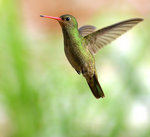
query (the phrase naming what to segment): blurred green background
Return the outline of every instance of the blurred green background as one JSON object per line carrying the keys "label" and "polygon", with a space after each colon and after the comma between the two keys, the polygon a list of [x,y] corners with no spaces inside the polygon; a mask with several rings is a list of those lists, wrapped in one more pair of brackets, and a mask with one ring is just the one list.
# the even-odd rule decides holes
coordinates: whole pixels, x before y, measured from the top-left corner
{"label": "blurred green background", "polygon": [[[111,0],[107,1],[103,0],[64,0],[60,1],[44,0],[0,0],[0,91],[0,137],[150,137],[150,15],[150,0]],[[63,49],[63,39],[61,30],[59,25],[56,21],[40,18],[39,15],[44,14],[54,16],[59,16],[66,13],[74,15],[77,19],[80,26],[87,24],[95,25],[98,28],[104,27],[120,21],[134,17],[139,17],[144,18],[144,22],[139,24],[127,33],[101,50],[95,57],[99,80],[105,93],[105,98],[98,100],[95,99],[83,77],[78,75],[67,61]]]}

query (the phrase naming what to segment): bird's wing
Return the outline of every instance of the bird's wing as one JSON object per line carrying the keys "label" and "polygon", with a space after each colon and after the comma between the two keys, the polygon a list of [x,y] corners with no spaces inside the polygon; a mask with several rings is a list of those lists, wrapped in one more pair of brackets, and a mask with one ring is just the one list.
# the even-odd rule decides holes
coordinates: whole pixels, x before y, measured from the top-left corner
{"label": "bird's wing", "polygon": [[91,25],[85,25],[79,28],[79,32],[83,37],[95,31],[96,29],[96,27]]}
{"label": "bird's wing", "polygon": [[138,18],[134,18],[132,19],[126,20],[115,24],[101,29],[96,31],[92,33],[87,35],[84,37],[86,46],[88,46],[89,51],[93,54],[94,54],[100,49],[109,43],[117,38],[130,29],[138,23],[142,21],[144,19]]}

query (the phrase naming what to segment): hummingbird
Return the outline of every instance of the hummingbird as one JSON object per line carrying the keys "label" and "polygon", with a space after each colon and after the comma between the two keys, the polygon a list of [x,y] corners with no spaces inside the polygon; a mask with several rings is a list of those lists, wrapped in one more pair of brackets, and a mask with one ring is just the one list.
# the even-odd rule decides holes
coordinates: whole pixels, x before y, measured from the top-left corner
{"label": "hummingbird", "polygon": [[56,17],[44,15],[40,15],[40,17],[48,18],[53,19],[58,21],[62,29],[64,41],[64,48],[65,54],[68,60],[72,66],[76,71],[78,74],[82,74],[85,78],[94,96],[98,99],[102,97],[103,98],[104,97],[104,93],[99,83],[95,65],[95,60],[94,56],[100,49],[114,40],[143,20],[142,18],[134,18],[130,19],[105,27],[101,29],[96,30],[96,27],[91,25],[86,25],[79,28],[78,27],[78,23],[75,17],[71,15],[67,14],[63,15],[59,16],[61,17]]}

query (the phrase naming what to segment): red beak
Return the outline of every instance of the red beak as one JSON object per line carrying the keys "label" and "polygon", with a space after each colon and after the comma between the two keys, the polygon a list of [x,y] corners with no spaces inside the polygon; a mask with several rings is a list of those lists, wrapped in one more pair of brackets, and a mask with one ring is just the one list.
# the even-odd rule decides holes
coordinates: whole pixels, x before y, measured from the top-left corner
{"label": "red beak", "polygon": [[40,15],[40,17],[49,18],[54,19],[59,21],[62,20],[60,17],[56,17],[44,15]]}

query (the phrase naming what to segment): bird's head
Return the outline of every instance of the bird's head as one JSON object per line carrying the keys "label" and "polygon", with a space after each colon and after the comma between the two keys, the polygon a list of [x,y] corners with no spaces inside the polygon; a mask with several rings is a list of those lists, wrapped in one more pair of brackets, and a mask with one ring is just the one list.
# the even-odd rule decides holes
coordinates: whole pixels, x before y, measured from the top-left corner
{"label": "bird's head", "polygon": [[51,16],[41,15],[39,16],[42,17],[49,18],[57,20],[60,24],[62,28],[78,28],[78,25],[76,20],[75,17],[71,16],[73,15],[66,14],[64,15],[59,16],[61,17],[55,17]]}

